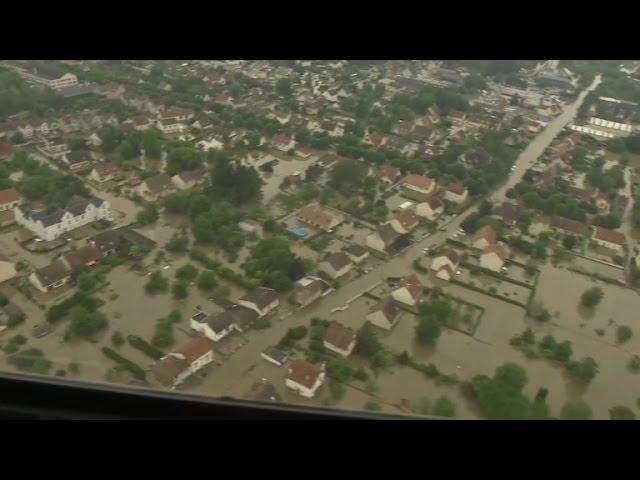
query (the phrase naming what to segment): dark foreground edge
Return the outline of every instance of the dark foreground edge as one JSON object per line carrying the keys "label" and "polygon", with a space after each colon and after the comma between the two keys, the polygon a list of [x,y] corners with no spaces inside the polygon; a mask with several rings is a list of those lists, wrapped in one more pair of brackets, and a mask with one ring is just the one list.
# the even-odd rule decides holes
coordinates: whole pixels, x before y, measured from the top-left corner
{"label": "dark foreground edge", "polygon": [[0,419],[166,419],[189,420],[200,419],[223,420],[335,420],[410,419],[406,416],[377,413],[344,411],[333,409],[303,407],[287,404],[274,404],[225,398],[217,398],[152,391],[135,387],[121,388],[116,386],[36,377],[2,372],[0,376]]}

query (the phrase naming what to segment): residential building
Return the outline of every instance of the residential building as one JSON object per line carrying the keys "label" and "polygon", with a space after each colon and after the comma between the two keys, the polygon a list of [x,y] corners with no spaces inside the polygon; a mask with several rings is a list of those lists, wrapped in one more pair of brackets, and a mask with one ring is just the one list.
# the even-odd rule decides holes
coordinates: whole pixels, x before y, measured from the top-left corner
{"label": "residential building", "polygon": [[550,225],[552,229],[559,230],[563,232],[577,235],[581,235],[585,233],[585,223],[563,217],[557,216],[551,219]]}
{"label": "residential building", "polygon": [[456,251],[452,250],[448,250],[433,258],[431,265],[431,269],[435,274],[437,278],[448,281],[455,276],[460,261],[460,257]]}
{"label": "residential building", "polygon": [[21,204],[23,200],[21,195],[15,188],[11,187],[11,188],[0,190],[0,211],[6,211],[8,210],[13,211],[14,207],[15,207]]}
{"label": "residential building", "polygon": [[345,275],[351,271],[353,264],[348,256],[343,252],[336,252],[326,256],[324,260],[318,264],[318,270],[325,273],[330,277],[334,279],[337,279]]}
{"label": "residential building", "polygon": [[297,359],[292,361],[287,373],[285,381],[286,387],[294,391],[301,396],[308,398],[312,398],[324,381],[325,375],[324,364],[317,365],[301,359]]}
{"label": "residential building", "polygon": [[87,199],[79,198],[73,201],[64,209],[60,209],[52,213],[37,211],[31,203],[23,203],[13,208],[16,222],[29,230],[45,241],[51,241],[77,228],[99,220],[112,221],[112,214],[109,202],[95,197]]}
{"label": "residential building", "polygon": [[400,281],[392,291],[391,295],[394,300],[406,306],[413,307],[417,305],[423,294],[423,286],[417,276],[412,274],[401,279]]}
{"label": "residential building", "polygon": [[432,196],[424,202],[419,203],[416,207],[416,211],[417,215],[421,217],[426,218],[431,221],[435,221],[444,211],[444,205],[442,201],[438,198]]}
{"label": "residential building", "polygon": [[90,153],[86,150],[79,150],[68,153],[61,157],[62,161],[65,163],[67,168],[71,171],[78,171],[90,167],[94,160]]}
{"label": "residential building", "polygon": [[344,221],[344,216],[316,202],[314,202],[300,209],[298,213],[298,219],[316,228],[326,231],[330,231],[339,225]]}
{"label": "residential building", "polygon": [[95,247],[100,251],[103,256],[111,255],[115,253],[117,249],[122,243],[120,231],[116,230],[109,230],[98,234],[90,240],[89,244]]}
{"label": "residential building", "polygon": [[475,234],[472,241],[472,246],[477,249],[482,250],[488,246],[497,242],[498,238],[497,232],[495,230],[491,225],[485,225],[478,230]]}
{"label": "residential building", "polygon": [[107,162],[103,162],[95,165],[90,173],[89,178],[95,182],[101,184],[105,183],[115,178],[118,172],[118,168],[115,163]]}
{"label": "residential building", "polygon": [[176,186],[168,175],[164,174],[160,174],[146,179],[137,186],[135,190],[142,198],[148,201],[155,201],[168,195],[176,191]]}
{"label": "residential building", "polygon": [[208,315],[202,312],[200,312],[190,318],[190,327],[194,330],[202,334],[207,338],[216,343],[234,331],[241,331],[236,325],[233,316],[225,310]]}
{"label": "residential building", "polygon": [[258,314],[260,318],[270,313],[279,306],[279,297],[276,291],[272,289],[264,287],[256,287],[239,300],[238,304],[254,311]]}
{"label": "residential building", "polygon": [[172,390],[182,383],[187,378],[212,362],[214,358],[213,343],[205,337],[196,337],[176,352],[167,354],[151,367],[151,371],[155,380],[168,389]]}
{"label": "residential building", "polygon": [[281,397],[274,385],[266,379],[262,379],[262,380],[254,383],[249,392],[246,393],[243,398],[249,400],[265,402],[281,402]]}
{"label": "residential building", "polygon": [[0,283],[2,283],[16,277],[17,273],[14,261],[8,257],[0,253]]}
{"label": "residential building", "polygon": [[369,234],[366,239],[367,247],[381,254],[388,254],[389,249],[401,236],[388,222],[378,227],[376,232]]}
{"label": "residential building", "polygon": [[369,250],[365,247],[361,245],[357,244],[352,244],[342,249],[349,258],[354,264],[360,264],[368,258],[370,254]]}
{"label": "residential building", "polygon": [[347,357],[352,353],[356,343],[356,332],[352,329],[334,321],[327,328],[323,342],[324,348],[343,357]]}
{"label": "residential building", "polygon": [[301,306],[307,306],[331,291],[330,286],[320,278],[311,276],[307,276],[297,281],[294,285],[293,296],[295,302]]}
{"label": "residential building", "polygon": [[17,68],[16,70],[18,74],[27,80],[44,85],[55,90],[56,90],[66,87],[73,86],[78,84],[78,80],[76,75],[68,72],[64,73],[52,68],[48,68],[43,65],[33,69]]}
{"label": "residential building", "polygon": [[621,232],[616,231],[597,226],[596,226],[592,236],[592,239],[600,246],[619,252],[623,250],[626,245],[626,236]]}
{"label": "residential building", "polygon": [[90,244],[76,250],[63,254],[60,259],[68,270],[72,272],[79,267],[88,266],[88,267],[97,265],[99,261],[103,256],[101,250]]}
{"label": "residential building", "polygon": [[180,172],[172,177],[171,178],[172,181],[177,188],[181,190],[186,190],[202,184],[206,181],[206,176],[201,172],[194,170]]}
{"label": "residential building", "polygon": [[506,261],[509,257],[509,251],[505,245],[501,242],[497,242],[489,245],[484,248],[480,257],[480,267],[488,269],[496,272],[500,272]]}
{"label": "residential building", "polygon": [[406,176],[404,180],[402,185],[404,189],[406,194],[414,193],[425,196],[429,195],[435,190],[436,186],[436,181],[426,176],[412,173]]}
{"label": "residential building", "polygon": [[399,179],[401,175],[400,169],[390,164],[386,164],[378,167],[378,176],[380,180],[384,183],[391,185],[395,184]]}
{"label": "residential building", "polygon": [[392,219],[388,222],[397,233],[402,235],[407,234],[414,230],[419,224],[420,218],[414,211],[410,210],[404,210],[395,212]]}
{"label": "residential building", "polygon": [[187,127],[183,124],[172,118],[167,119],[162,119],[157,121],[156,125],[160,131],[164,134],[168,134],[181,133],[186,130]]}
{"label": "residential building", "polygon": [[466,187],[459,183],[452,183],[445,188],[444,198],[449,201],[459,204],[463,203],[467,199],[468,195],[468,191]]}
{"label": "residential building", "polygon": [[269,346],[261,353],[261,357],[265,360],[278,366],[282,366],[289,359],[289,355],[273,346]]}
{"label": "residential building", "polygon": [[66,284],[71,279],[71,274],[64,264],[61,260],[57,260],[46,266],[38,269],[29,275],[29,282],[40,291],[45,293]]}
{"label": "residential building", "polygon": [[281,134],[275,134],[271,139],[271,143],[273,147],[283,152],[287,152],[296,146],[296,143],[294,139],[288,136]]}
{"label": "residential building", "polygon": [[53,138],[44,138],[42,142],[36,147],[40,152],[46,156],[54,158],[59,158],[63,157],[70,152],[68,144],[58,137]]}
{"label": "residential building", "polygon": [[373,307],[366,317],[373,325],[386,330],[391,330],[398,322],[401,316],[401,311],[394,300],[390,295],[379,300]]}

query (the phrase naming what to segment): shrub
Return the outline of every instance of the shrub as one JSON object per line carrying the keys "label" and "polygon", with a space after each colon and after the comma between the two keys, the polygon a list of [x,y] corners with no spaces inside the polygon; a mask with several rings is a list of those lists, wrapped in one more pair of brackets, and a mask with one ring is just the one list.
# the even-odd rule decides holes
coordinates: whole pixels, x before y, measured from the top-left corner
{"label": "shrub", "polygon": [[617,341],[621,344],[626,342],[632,337],[633,333],[631,329],[627,326],[619,326],[617,329],[616,333]]}
{"label": "shrub", "polygon": [[582,305],[588,308],[593,308],[599,304],[603,298],[604,294],[601,288],[597,287],[592,288],[587,290],[583,293],[581,297],[581,301]]}
{"label": "shrub", "polygon": [[193,264],[187,264],[177,269],[175,273],[175,277],[187,281],[192,281],[196,279],[198,275],[198,270]]}
{"label": "shrub", "polygon": [[201,272],[200,276],[197,283],[198,288],[205,291],[210,291],[214,289],[218,284],[215,273],[211,271],[206,270]]}
{"label": "shrub", "polygon": [[126,338],[132,346],[155,360],[160,360],[165,354],[160,350],[139,337],[134,335],[130,335]]}
{"label": "shrub", "polygon": [[633,355],[628,364],[628,368],[631,372],[636,373],[640,372],[640,356],[636,355]]}
{"label": "shrub", "polygon": [[150,294],[153,294],[166,291],[168,288],[168,280],[162,276],[160,272],[156,271],[151,274],[148,281],[145,285],[145,291]]}
{"label": "shrub", "polygon": [[616,406],[609,410],[610,418],[612,420],[636,420],[636,415],[632,410],[627,407],[623,406]]}
{"label": "shrub", "polygon": [[169,314],[167,318],[168,322],[173,323],[179,323],[182,319],[182,315],[180,311],[178,310],[172,310]]}
{"label": "shrub", "polygon": [[15,336],[9,339],[9,343],[10,343],[18,345],[25,345],[23,344],[27,343],[27,338],[23,335],[15,335]]}
{"label": "shrub", "polygon": [[5,353],[10,354],[12,354],[18,351],[20,347],[19,346],[19,345],[14,343],[10,343],[4,347],[4,349]]}
{"label": "shrub", "polygon": [[253,328],[257,329],[255,330],[260,330],[269,328],[271,325],[269,318],[265,317],[260,317],[262,318],[257,318],[253,323]]}
{"label": "shrub", "polygon": [[174,298],[179,300],[184,299],[188,296],[188,283],[182,280],[179,280],[173,283],[172,289],[172,293]]}
{"label": "shrub", "polygon": [[121,333],[116,331],[111,337],[111,342],[113,346],[118,347],[122,346],[123,345],[125,341]]}
{"label": "shrub", "polygon": [[364,368],[360,367],[352,374],[353,378],[365,382],[369,379],[369,376]]}
{"label": "shrub", "polygon": [[379,402],[373,400],[371,401],[366,402],[363,408],[366,410],[376,411],[380,411],[381,410],[381,406]]}
{"label": "shrub", "polygon": [[152,338],[152,342],[153,346],[160,348],[165,348],[169,347],[175,343],[175,339],[171,330],[164,328],[156,328],[156,332]]}
{"label": "shrub", "polygon": [[70,362],[68,365],[68,369],[70,373],[74,374],[78,374],[80,370],[80,368],[77,362]]}
{"label": "shrub", "polygon": [[103,347],[102,351],[106,356],[114,361],[123,368],[127,370],[137,379],[144,380],[146,376],[144,369],[139,366],[131,361],[120,355],[113,350],[107,347]]}
{"label": "shrub", "polygon": [[433,406],[433,415],[438,416],[451,418],[455,416],[456,410],[456,406],[449,398],[445,396],[440,396],[436,401]]}

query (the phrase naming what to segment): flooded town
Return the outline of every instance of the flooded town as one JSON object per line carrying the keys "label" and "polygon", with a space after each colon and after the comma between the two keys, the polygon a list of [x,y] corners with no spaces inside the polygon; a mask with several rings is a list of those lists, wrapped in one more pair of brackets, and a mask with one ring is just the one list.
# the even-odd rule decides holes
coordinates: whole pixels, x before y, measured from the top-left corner
{"label": "flooded town", "polygon": [[241,402],[386,413],[409,418],[567,420],[632,420],[640,411],[640,246],[640,61],[551,60],[440,61],[147,61],[8,61],[0,62],[0,370],[22,375]]}

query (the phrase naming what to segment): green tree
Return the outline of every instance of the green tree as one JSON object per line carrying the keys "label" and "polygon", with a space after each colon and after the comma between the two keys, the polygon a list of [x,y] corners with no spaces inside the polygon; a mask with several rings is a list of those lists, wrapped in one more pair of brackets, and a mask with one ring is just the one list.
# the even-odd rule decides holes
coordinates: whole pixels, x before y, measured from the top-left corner
{"label": "green tree", "polygon": [[112,334],[111,338],[111,342],[113,346],[118,347],[122,346],[125,342],[125,341],[121,333],[116,331]]}
{"label": "green tree", "polygon": [[330,175],[330,185],[337,190],[344,194],[352,194],[360,189],[366,176],[366,167],[363,163],[356,160],[347,160],[332,168]]}
{"label": "green tree", "polygon": [[158,271],[154,271],[150,276],[148,281],[145,285],[145,291],[150,294],[167,291],[168,287],[168,280],[162,276],[162,274]]}
{"label": "green tree", "polygon": [[561,418],[565,420],[589,420],[593,418],[593,413],[591,408],[585,401],[581,399],[566,402],[561,411]]}
{"label": "green tree", "polygon": [[582,294],[581,299],[581,304],[588,308],[593,308],[599,304],[603,298],[604,294],[601,288],[598,287],[594,287],[587,290]]}
{"label": "green tree", "polygon": [[442,327],[440,322],[435,315],[429,315],[420,319],[416,329],[416,336],[419,341],[426,345],[433,345],[436,343],[442,332]]}
{"label": "green tree", "polygon": [[442,417],[446,417],[450,418],[455,417],[456,413],[456,406],[449,398],[445,396],[440,396],[435,402],[433,408],[433,415]]}
{"label": "green tree", "polygon": [[634,412],[629,408],[625,406],[616,406],[609,410],[610,418],[612,420],[635,420],[636,416]]}
{"label": "green tree", "polygon": [[167,348],[171,346],[175,343],[175,339],[171,330],[162,328],[164,329],[157,329],[152,339],[152,343],[155,347],[160,348]]}
{"label": "green tree", "polygon": [[630,360],[628,364],[628,368],[631,372],[636,373],[640,372],[640,356],[638,355],[633,355]]}
{"label": "green tree", "polygon": [[159,218],[159,214],[157,208],[153,205],[149,205],[139,212],[136,217],[136,221],[142,225],[145,225],[155,223]]}
{"label": "green tree", "polygon": [[198,269],[194,265],[190,264],[186,264],[181,267],[177,269],[175,273],[175,277],[189,282],[193,281],[197,278],[198,274]]}
{"label": "green tree", "polygon": [[199,276],[197,284],[198,288],[204,291],[210,291],[214,289],[218,284],[215,273],[209,270],[203,270]]}
{"label": "green tree", "polygon": [[592,357],[585,357],[580,361],[570,362],[568,366],[568,372],[574,379],[587,384],[593,380],[599,371],[598,365]]}
{"label": "green tree", "polygon": [[97,283],[95,278],[90,272],[86,272],[79,275],[77,279],[77,285],[80,290],[87,292],[93,289]]}
{"label": "green tree", "polygon": [[357,334],[356,341],[355,352],[360,355],[371,358],[382,348],[377,336],[374,326],[367,321],[360,329]]}
{"label": "green tree", "polygon": [[292,92],[291,81],[290,79],[286,78],[281,78],[277,80],[276,85],[276,91],[277,91],[279,95],[286,97],[290,96]]}
{"label": "green tree", "polygon": [[90,311],[84,307],[78,306],[71,309],[71,322],[68,330],[70,335],[88,338],[92,338],[97,333],[103,330],[107,327],[108,323],[106,316],[98,311]]}
{"label": "green tree", "polygon": [[184,299],[188,296],[188,283],[182,280],[179,280],[173,283],[172,289],[172,293],[174,298],[179,300]]}

